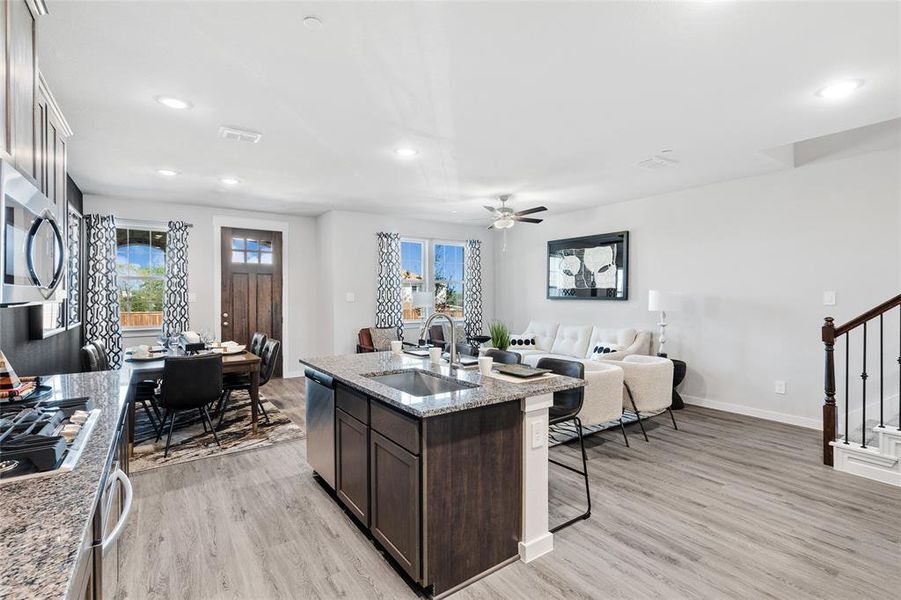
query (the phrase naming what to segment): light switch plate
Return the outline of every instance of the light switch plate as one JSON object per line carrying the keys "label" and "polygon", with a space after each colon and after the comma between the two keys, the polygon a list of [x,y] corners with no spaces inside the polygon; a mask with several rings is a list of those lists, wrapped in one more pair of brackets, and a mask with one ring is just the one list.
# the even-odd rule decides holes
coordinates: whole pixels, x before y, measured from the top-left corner
{"label": "light switch plate", "polygon": [[836,303],[836,291],[823,291],[823,304],[826,306],[834,306]]}
{"label": "light switch plate", "polygon": [[346,294],[346,298],[345,298],[347,303],[354,303],[355,301],[355,293],[351,292],[347,292]]}
{"label": "light switch plate", "polygon": [[531,427],[531,438],[532,436],[531,447],[534,449],[540,448],[545,445],[546,437],[545,430],[541,423],[533,423]]}
{"label": "light switch plate", "polygon": [[193,293],[189,292],[188,295],[188,303],[192,303],[197,301],[197,298],[196,293]]}
{"label": "light switch plate", "polygon": [[775,380],[775,393],[784,395],[786,392],[786,382],[781,380]]}

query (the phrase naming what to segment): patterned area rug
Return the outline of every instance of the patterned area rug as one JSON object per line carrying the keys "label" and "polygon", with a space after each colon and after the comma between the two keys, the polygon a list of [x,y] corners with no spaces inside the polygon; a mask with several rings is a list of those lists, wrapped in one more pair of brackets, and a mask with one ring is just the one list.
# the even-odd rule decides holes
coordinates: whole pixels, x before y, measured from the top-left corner
{"label": "patterned area rug", "polygon": [[[574,421],[569,421],[556,425],[549,426],[549,446],[551,447],[579,439]],[[586,437],[594,433],[614,428],[619,429],[619,420],[615,420],[604,423],[591,426],[583,426],[583,437]],[[624,425],[637,422],[637,418],[634,413],[628,412],[623,414],[622,421]]]}
{"label": "patterned area rug", "polygon": [[[306,432],[261,395],[261,399],[270,420],[268,424],[261,412],[259,416],[257,436],[251,436],[251,405],[247,392],[234,392],[229,403],[229,408],[217,433],[222,448],[217,447],[212,434],[204,428],[198,412],[182,411],[176,419],[168,458],[164,458],[166,437],[165,432],[159,442],[155,442],[156,435],[147,415],[140,405],[136,407],[135,438],[134,453],[130,463],[130,471],[138,472],[209,457],[269,446],[275,443],[304,438]],[[214,426],[218,424],[218,415],[211,415]]]}

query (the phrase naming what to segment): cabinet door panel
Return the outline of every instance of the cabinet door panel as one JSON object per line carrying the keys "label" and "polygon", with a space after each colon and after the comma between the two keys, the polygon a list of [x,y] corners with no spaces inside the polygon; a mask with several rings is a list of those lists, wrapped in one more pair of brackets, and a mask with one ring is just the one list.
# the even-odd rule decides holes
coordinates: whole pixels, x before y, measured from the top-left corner
{"label": "cabinet door panel", "polygon": [[16,165],[24,172],[35,177],[35,117],[34,113],[35,95],[35,85],[34,18],[24,0],[9,0],[8,5],[9,32],[10,106],[10,121],[12,137],[12,152]]}
{"label": "cabinet door panel", "polygon": [[371,508],[371,533],[414,580],[420,581],[420,558],[421,538],[420,515],[420,459],[377,432],[372,431],[370,446]]}
{"label": "cabinet door panel", "polygon": [[369,526],[369,466],[368,455],[369,451],[368,426],[339,409],[336,409],[336,492],[342,503],[356,515],[365,525]]}

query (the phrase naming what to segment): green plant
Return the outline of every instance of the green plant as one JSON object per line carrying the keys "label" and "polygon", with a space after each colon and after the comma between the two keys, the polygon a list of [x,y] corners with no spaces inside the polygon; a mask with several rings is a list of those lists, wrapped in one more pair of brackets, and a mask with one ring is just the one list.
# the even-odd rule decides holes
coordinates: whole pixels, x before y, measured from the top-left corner
{"label": "green plant", "polygon": [[499,321],[496,321],[490,324],[489,329],[492,345],[499,350],[506,350],[510,344],[510,333],[508,327],[503,323]]}

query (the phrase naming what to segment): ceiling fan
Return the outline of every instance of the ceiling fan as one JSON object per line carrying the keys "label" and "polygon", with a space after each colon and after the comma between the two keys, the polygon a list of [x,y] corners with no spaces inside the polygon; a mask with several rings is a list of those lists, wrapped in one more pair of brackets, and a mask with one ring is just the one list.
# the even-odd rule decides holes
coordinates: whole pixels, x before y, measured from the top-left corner
{"label": "ceiling fan", "polygon": [[537,224],[542,222],[542,219],[530,218],[526,218],[526,215],[546,211],[547,207],[541,206],[516,212],[511,208],[507,207],[506,204],[510,197],[509,195],[503,195],[498,198],[501,204],[500,207],[483,206],[493,214],[493,222],[487,229],[506,229],[512,227],[517,222],[532,223]]}

